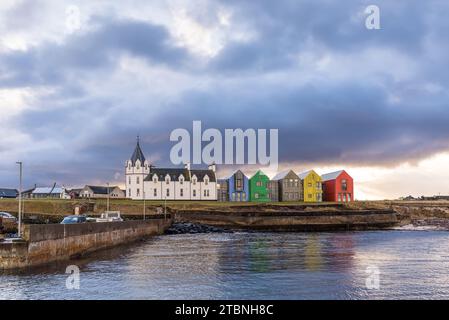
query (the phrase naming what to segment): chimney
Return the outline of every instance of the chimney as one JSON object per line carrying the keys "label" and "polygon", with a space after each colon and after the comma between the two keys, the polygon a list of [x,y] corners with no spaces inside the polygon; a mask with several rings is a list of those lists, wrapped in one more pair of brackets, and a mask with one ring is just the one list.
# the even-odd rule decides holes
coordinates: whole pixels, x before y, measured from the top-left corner
{"label": "chimney", "polygon": [[186,163],[184,166],[186,167],[184,168],[190,171],[191,169],[191,164],[189,163]]}
{"label": "chimney", "polygon": [[214,161],[212,164],[208,166],[208,169],[214,171],[212,172],[216,172],[216,165]]}

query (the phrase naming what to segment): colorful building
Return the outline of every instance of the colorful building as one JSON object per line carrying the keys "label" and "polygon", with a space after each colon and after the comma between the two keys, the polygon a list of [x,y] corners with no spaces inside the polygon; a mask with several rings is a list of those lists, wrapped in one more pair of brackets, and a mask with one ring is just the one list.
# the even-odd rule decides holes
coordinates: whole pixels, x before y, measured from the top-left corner
{"label": "colorful building", "polygon": [[323,200],[322,181],[321,177],[314,170],[310,170],[305,172],[298,175],[302,182],[303,187],[302,190],[302,198],[304,202],[320,202]]}
{"label": "colorful building", "polygon": [[277,200],[286,202],[289,201],[301,201],[301,196],[302,184],[300,179],[298,175],[291,170],[287,170],[277,174],[272,180],[277,182],[279,195]]}
{"label": "colorful building", "polygon": [[354,186],[353,179],[344,169],[339,171],[333,172],[326,174],[322,175],[323,191],[323,197],[324,201],[337,202],[349,202],[354,201]]}
{"label": "colorful building", "polygon": [[268,176],[264,174],[261,170],[258,170],[249,180],[250,201],[257,202],[269,202],[270,200],[269,196],[268,195],[267,185],[269,181],[269,180]]}
{"label": "colorful building", "polygon": [[229,194],[228,201],[235,202],[244,202],[249,200],[249,180],[245,174],[240,170],[236,170],[232,175],[227,178],[223,179],[227,184],[225,188],[227,189]]}

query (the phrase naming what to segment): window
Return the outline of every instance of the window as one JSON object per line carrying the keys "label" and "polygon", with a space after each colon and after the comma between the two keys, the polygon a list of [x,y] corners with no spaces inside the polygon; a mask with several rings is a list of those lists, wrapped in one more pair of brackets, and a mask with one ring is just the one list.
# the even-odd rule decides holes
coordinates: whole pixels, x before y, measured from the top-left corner
{"label": "window", "polygon": [[166,197],[169,197],[170,195],[170,190],[168,189],[166,189]]}
{"label": "window", "polygon": [[193,185],[197,185],[196,184],[197,181],[195,177],[192,181]]}
{"label": "window", "polygon": [[312,199],[313,194],[312,196],[312,194],[308,194],[308,198],[311,199]]}
{"label": "window", "polygon": [[193,190],[193,197],[196,197],[196,190]]}
{"label": "window", "polygon": [[209,190],[204,190],[204,197],[208,197],[209,195]]}
{"label": "window", "polygon": [[158,189],[154,188],[154,197],[157,197],[157,190]]}
{"label": "window", "polygon": [[352,201],[351,198],[351,193],[348,193],[348,202]]}
{"label": "window", "polygon": [[137,197],[141,196],[140,195],[140,190],[138,187],[137,192]]}
{"label": "window", "polygon": [[236,192],[232,193],[232,201],[236,201],[236,193],[234,193]]}
{"label": "window", "polygon": [[259,198],[259,194],[257,193],[255,193],[254,197],[255,195],[255,199],[258,199]]}
{"label": "window", "polygon": [[[131,189],[127,190],[130,191],[128,193],[130,198],[132,196]],[[87,197],[87,195],[84,196]]]}
{"label": "window", "polygon": [[140,169],[140,165],[141,164],[137,163],[136,168],[138,171]]}
{"label": "window", "polygon": [[131,168],[131,163],[129,161],[128,166],[129,171]]}
{"label": "window", "polygon": [[341,187],[342,191],[347,191],[347,180],[345,179],[344,178],[341,182]]}
{"label": "window", "polygon": [[298,187],[298,179],[295,179],[294,182],[294,186],[297,187]]}
{"label": "window", "polygon": [[242,200],[245,201],[246,201],[246,193],[242,193]]}
{"label": "window", "polygon": [[317,189],[321,189],[321,184],[322,183],[318,182],[317,181],[316,186]]}
{"label": "window", "polygon": [[180,196],[183,197],[184,193],[183,195],[183,190],[181,187],[180,192]]}
{"label": "window", "polygon": [[184,179],[181,177],[179,181],[181,185],[183,185]]}
{"label": "window", "polygon": [[136,184],[140,184],[140,179],[138,176],[136,179]]}
{"label": "window", "polygon": [[242,180],[240,179],[236,179],[236,187],[237,189],[241,189],[242,187]]}
{"label": "window", "polygon": [[129,183],[131,186],[132,181],[131,183],[131,177],[129,177]]}
{"label": "window", "polygon": [[312,187],[312,183],[308,183],[308,187]]}
{"label": "window", "polygon": [[170,182],[170,179],[167,177],[165,181],[166,183],[167,186]]}
{"label": "window", "polygon": [[204,181],[205,185],[208,185],[209,181],[210,180],[206,179]]}
{"label": "window", "polygon": [[157,178],[155,175],[153,178],[153,182],[156,183],[157,183]]}
{"label": "window", "polygon": [[342,200],[342,195],[340,192],[338,195],[338,202],[341,202]]}

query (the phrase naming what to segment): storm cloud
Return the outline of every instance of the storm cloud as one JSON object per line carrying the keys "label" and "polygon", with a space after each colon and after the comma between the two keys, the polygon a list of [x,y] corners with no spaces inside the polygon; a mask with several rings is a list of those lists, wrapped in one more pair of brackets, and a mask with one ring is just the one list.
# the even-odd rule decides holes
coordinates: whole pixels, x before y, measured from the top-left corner
{"label": "storm cloud", "polygon": [[[52,7],[49,2],[43,1],[42,14],[48,19],[33,27],[24,28],[13,22],[40,18],[30,14],[25,2],[0,9],[0,17],[9,17],[0,27],[0,99],[2,134],[0,140],[0,185],[15,185],[14,161],[21,160],[28,166],[27,184],[48,184],[55,181],[69,185],[111,181],[122,184],[124,162],[132,153],[136,136],[140,134],[146,155],[157,165],[169,165],[170,132],[178,127],[190,129],[194,120],[201,120],[205,128],[279,128],[279,158],[281,163],[328,165],[339,164],[374,166],[390,166],[405,162],[412,162],[449,150],[448,60],[449,46],[447,39],[449,4],[443,1],[331,1],[211,1],[188,5],[183,2],[133,1],[128,5],[92,6],[86,0],[67,3],[77,5],[83,15],[83,27],[77,32],[65,33],[65,6]],[[379,5],[381,15],[381,30],[365,29],[365,8],[371,4]]]}

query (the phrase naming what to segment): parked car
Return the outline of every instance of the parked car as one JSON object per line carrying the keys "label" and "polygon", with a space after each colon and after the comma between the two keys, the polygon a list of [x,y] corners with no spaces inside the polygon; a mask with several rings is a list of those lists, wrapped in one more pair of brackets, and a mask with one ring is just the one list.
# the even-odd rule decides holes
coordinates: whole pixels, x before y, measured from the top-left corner
{"label": "parked car", "polygon": [[4,221],[5,222],[9,221],[10,222],[17,222],[17,218],[11,214],[6,212],[0,212],[0,216]]}
{"label": "parked car", "polygon": [[61,222],[61,224],[72,224],[85,223],[87,222],[87,218],[85,216],[79,215],[72,215],[65,217]]}
{"label": "parked car", "polygon": [[124,220],[121,218],[120,211],[107,211],[103,213],[102,213],[100,218],[97,218],[96,222],[120,222]]}

